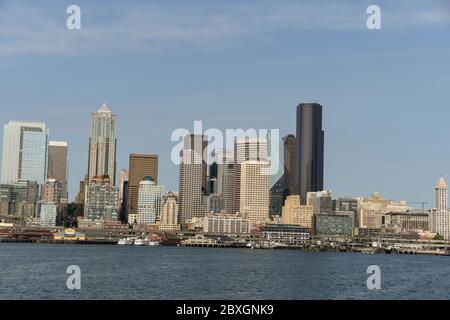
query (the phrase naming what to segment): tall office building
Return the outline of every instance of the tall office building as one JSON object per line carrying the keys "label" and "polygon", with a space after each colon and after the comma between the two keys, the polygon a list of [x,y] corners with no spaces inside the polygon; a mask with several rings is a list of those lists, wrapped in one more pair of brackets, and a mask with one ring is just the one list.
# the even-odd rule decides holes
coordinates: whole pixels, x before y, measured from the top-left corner
{"label": "tall office building", "polygon": [[61,201],[67,203],[68,201],[68,143],[65,141],[49,141],[48,162],[48,179],[58,181],[61,185]]}
{"label": "tall office building", "polygon": [[431,231],[443,236],[445,240],[450,240],[450,211],[448,207],[448,188],[445,179],[441,176],[435,189],[436,193],[436,208],[432,212],[430,219],[430,227]]}
{"label": "tall office building", "polygon": [[100,109],[91,115],[91,124],[89,142],[88,171],[88,184],[90,184],[93,178],[96,177],[109,176],[111,186],[115,186],[116,180],[116,146],[117,142],[116,135],[116,115],[111,112],[105,104],[103,104]]}
{"label": "tall office building", "polygon": [[207,164],[203,156],[207,147],[208,141],[207,137],[203,135],[197,135],[192,134],[185,136],[183,149],[181,153],[180,176],[179,184],[180,188],[179,203],[180,224],[185,225],[191,218],[201,218],[205,216],[206,212],[206,205],[204,198],[207,194]]}
{"label": "tall office building", "polygon": [[224,150],[218,153],[217,184],[217,193],[223,197],[224,205],[224,211],[229,214],[233,214],[234,204],[234,151],[228,150]]}
{"label": "tall office building", "polygon": [[270,215],[273,216],[280,216],[282,212],[282,208],[284,203],[284,201],[287,195],[287,191],[284,187],[284,176],[283,174],[276,182],[272,187],[270,190]]}
{"label": "tall office building", "polygon": [[302,103],[297,108],[297,124],[296,169],[296,183],[302,204],[306,204],[306,193],[324,190],[323,189],[324,165],[324,132],[322,129],[322,105],[315,103]]}
{"label": "tall office building", "polygon": [[284,154],[284,166],[283,183],[285,191],[285,196],[284,201],[287,196],[297,194],[296,187],[295,175],[296,165],[296,138],[293,134],[289,134],[283,138]]}
{"label": "tall office building", "polygon": [[140,182],[139,187],[138,205],[137,224],[155,224],[157,219],[159,219],[161,214],[164,203],[165,190],[164,186],[158,186],[151,177],[147,176]]}
{"label": "tall office building", "polygon": [[269,172],[270,162],[266,160],[251,160],[243,162],[240,166],[240,189],[239,187],[240,195],[240,207],[239,212],[244,219],[249,219],[253,225],[266,222],[269,218]]}
{"label": "tall office building", "polygon": [[[242,164],[247,161],[266,161],[268,156],[267,142],[267,138],[237,138],[235,142],[234,157],[234,200],[234,209],[232,213],[238,213],[241,207],[240,191],[241,183],[241,178]],[[266,191],[269,192],[269,189]]]}
{"label": "tall office building", "polygon": [[4,183],[15,183],[21,181],[34,181],[42,186],[47,177],[48,155],[48,130],[45,123],[12,121],[4,126],[1,181]]}
{"label": "tall office building", "polygon": [[158,155],[146,154],[138,154],[134,153],[129,156],[128,184],[127,211],[127,216],[136,216],[138,213],[139,183],[146,177],[151,177],[156,184],[158,183]]}

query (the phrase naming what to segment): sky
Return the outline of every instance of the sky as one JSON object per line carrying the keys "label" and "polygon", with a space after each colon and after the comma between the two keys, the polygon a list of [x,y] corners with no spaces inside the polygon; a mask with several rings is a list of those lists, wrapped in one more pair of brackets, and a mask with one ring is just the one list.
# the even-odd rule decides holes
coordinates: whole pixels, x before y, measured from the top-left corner
{"label": "sky", "polygon": [[[368,196],[377,190],[386,198],[413,202],[427,201],[434,206],[434,188],[441,174],[450,179],[450,4],[450,0],[346,1],[255,0],[215,1],[202,0],[138,1],[79,1],[16,1],[0,0],[0,123],[16,120],[44,121],[49,125],[51,140],[68,140],[70,154],[69,171],[70,199],[74,198],[79,182],[86,172],[90,114],[106,103],[118,118],[118,169],[127,168],[130,152],[159,154],[159,183],[174,191],[178,189],[178,167],[170,161],[170,153],[175,144],[170,138],[173,131],[179,128],[193,129],[193,120],[202,120],[204,128],[232,129],[237,128],[280,129],[281,136],[295,132],[296,106],[302,102],[318,102],[322,104],[325,135],[325,188],[333,190],[333,196]],[[370,30],[366,27],[367,7],[373,3],[381,8],[381,30]],[[66,7],[76,3],[81,9],[81,30],[68,30]]]}

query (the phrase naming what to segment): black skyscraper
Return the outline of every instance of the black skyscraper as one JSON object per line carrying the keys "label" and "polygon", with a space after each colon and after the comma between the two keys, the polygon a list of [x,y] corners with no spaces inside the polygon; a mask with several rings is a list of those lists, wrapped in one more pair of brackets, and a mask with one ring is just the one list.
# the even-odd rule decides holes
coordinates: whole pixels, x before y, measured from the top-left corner
{"label": "black skyscraper", "polygon": [[322,129],[322,105],[315,103],[302,103],[297,108],[297,141],[296,164],[296,181],[302,205],[306,203],[306,196],[307,192],[323,191],[324,161],[324,132]]}

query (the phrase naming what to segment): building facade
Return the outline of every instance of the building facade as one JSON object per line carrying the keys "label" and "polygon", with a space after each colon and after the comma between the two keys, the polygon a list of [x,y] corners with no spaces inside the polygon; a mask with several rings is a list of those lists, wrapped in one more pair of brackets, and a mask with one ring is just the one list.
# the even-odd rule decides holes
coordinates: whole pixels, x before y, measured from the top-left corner
{"label": "building facade", "polygon": [[64,141],[50,141],[48,151],[48,179],[58,181],[61,185],[61,202],[66,203],[68,202],[68,142]]}
{"label": "building facade", "polygon": [[306,196],[308,192],[314,192],[323,190],[324,164],[324,132],[322,129],[322,105],[315,103],[302,103],[297,108],[297,116],[296,169],[296,183],[302,204],[306,204]]}
{"label": "building facade", "polygon": [[448,207],[448,188],[445,179],[441,176],[435,189],[436,197],[436,208],[431,212],[430,219],[430,231],[439,234],[447,240],[450,240],[450,211]]}
{"label": "building facade", "polygon": [[223,214],[208,214],[203,221],[203,232],[209,234],[232,235],[250,234],[251,223],[249,219],[245,219],[238,215]]}
{"label": "building facade", "polygon": [[353,215],[351,212],[348,214],[318,214],[314,216],[315,224],[315,234],[321,236],[325,235],[328,236],[349,236],[349,237],[353,235]]}
{"label": "building facade", "polygon": [[116,115],[111,112],[104,103],[97,112],[93,113],[92,112],[89,142],[88,161],[88,185],[96,177],[109,176],[109,182],[111,186],[115,186],[116,180],[116,147],[117,143],[116,132]]}
{"label": "building facade", "polygon": [[164,205],[161,214],[159,230],[164,231],[176,231],[180,230],[180,226],[178,222],[178,215],[179,211],[178,200],[178,195],[170,191],[165,195],[164,200]]}
{"label": "building facade", "polygon": [[252,224],[260,224],[269,220],[269,169],[270,165],[269,161],[262,161],[254,160],[252,161],[245,161],[240,166],[240,197],[239,195],[240,203],[240,209],[239,211],[243,218],[250,220]]}
{"label": "building facade", "polygon": [[281,223],[288,225],[297,225],[304,228],[309,229],[313,229],[313,207],[310,205],[301,205],[300,196],[296,195],[292,195],[287,197],[284,205],[282,211],[282,216]]}
{"label": "building facade", "polygon": [[118,190],[113,186],[111,184],[109,177],[105,176],[103,177],[94,177],[91,182],[87,187],[85,211],[85,219],[92,221],[105,220],[118,220]]}
{"label": "building facade", "polygon": [[313,208],[313,213],[315,214],[326,213],[332,213],[332,198],[331,191],[329,190],[323,190],[325,191],[309,192],[307,194],[306,199],[306,204],[312,206]]}
{"label": "building facade", "polygon": [[145,177],[141,182],[139,186],[138,205],[137,224],[155,224],[157,219],[159,219],[161,214],[164,203],[165,188],[162,186],[158,186],[155,182],[152,177]]}

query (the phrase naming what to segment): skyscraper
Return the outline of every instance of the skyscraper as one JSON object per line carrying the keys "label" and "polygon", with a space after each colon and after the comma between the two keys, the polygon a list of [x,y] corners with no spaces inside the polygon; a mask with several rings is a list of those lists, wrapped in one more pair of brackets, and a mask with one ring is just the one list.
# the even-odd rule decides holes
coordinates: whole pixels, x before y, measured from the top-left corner
{"label": "skyscraper", "polygon": [[102,177],[94,177],[91,182],[87,187],[85,212],[85,219],[94,220],[117,220],[118,216],[118,192],[116,188],[112,186],[108,176],[106,175]]}
{"label": "skyscraper", "polygon": [[251,138],[247,137],[245,138],[240,138],[236,139],[235,143],[234,156],[234,182],[234,208],[232,213],[236,213],[240,211],[241,205],[240,195],[241,195],[240,189],[241,185],[241,167],[244,162],[249,161],[266,161],[268,155],[267,142],[267,138]]}
{"label": "skyscraper", "polygon": [[180,176],[179,184],[180,186],[179,207],[180,223],[184,225],[191,219],[204,217],[206,213],[206,204],[203,197],[207,195],[207,164],[203,156],[207,147],[208,141],[207,137],[203,135],[197,135],[191,134],[186,136],[185,135],[183,149],[181,153]]}
{"label": "skyscraper", "polygon": [[117,142],[116,135],[116,115],[111,112],[104,103],[97,112],[92,113],[89,143],[88,170],[88,183],[89,185],[94,177],[102,177],[106,175],[109,176],[111,186],[115,186],[116,180],[116,146]]}
{"label": "skyscraper", "polygon": [[289,134],[283,138],[284,152],[284,170],[283,181],[285,192],[285,197],[297,194],[296,187],[295,175],[296,165],[296,138],[293,134]]}
{"label": "skyscraper", "polygon": [[151,177],[156,184],[158,183],[158,155],[146,154],[140,154],[134,153],[129,156],[128,184],[127,211],[127,215],[130,216],[130,215],[134,216],[138,214],[138,209],[139,187],[140,182],[146,177]]}
{"label": "skyscraper", "polygon": [[4,183],[15,183],[19,181],[34,181],[42,186],[47,177],[48,155],[48,130],[45,123],[12,121],[4,126],[4,131],[1,181]]}
{"label": "skyscraper", "polygon": [[139,187],[138,207],[137,222],[139,224],[156,224],[156,219],[160,218],[160,217],[164,203],[165,188],[162,186],[158,186],[151,177],[147,176],[140,182]]}
{"label": "skyscraper", "polygon": [[239,212],[244,219],[249,219],[253,225],[266,222],[269,218],[269,172],[270,162],[266,160],[251,160],[243,162],[240,166],[240,177],[241,175],[240,184],[240,207]]}
{"label": "skyscraper", "polygon": [[177,195],[170,191],[164,196],[164,204],[163,209],[161,214],[159,230],[164,231],[175,231],[180,230],[180,226],[178,223],[178,214],[179,210],[178,203],[178,199]]}
{"label": "skyscraper", "polygon": [[443,236],[445,240],[450,240],[450,211],[448,207],[448,188],[444,178],[441,176],[435,189],[436,193],[436,208],[432,212],[430,219],[430,227],[431,231]]}
{"label": "skyscraper", "polygon": [[297,108],[297,130],[296,163],[296,183],[302,204],[306,204],[306,195],[308,192],[323,191],[324,163],[324,132],[322,129],[322,105],[315,103],[302,103]]}
{"label": "skyscraper", "polygon": [[48,179],[52,180],[53,179],[57,181],[61,184],[61,201],[67,203],[68,201],[68,143],[65,141],[49,141],[48,164]]}
{"label": "skyscraper", "polygon": [[224,208],[225,212],[229,214],[233,214],[234,204],[234,152],[230,150],[224,150],[220,152],[219,151],[218,156],[217,193],[223,197],[224,201]]}

